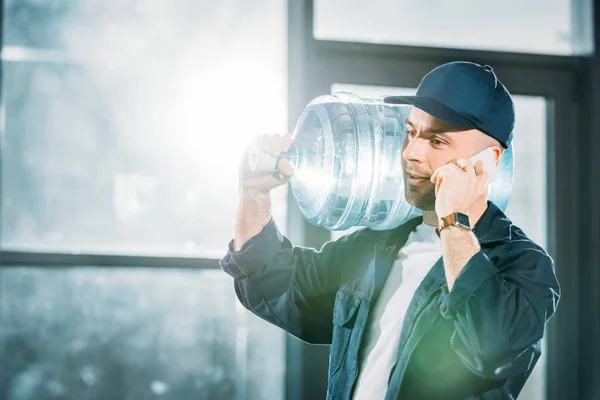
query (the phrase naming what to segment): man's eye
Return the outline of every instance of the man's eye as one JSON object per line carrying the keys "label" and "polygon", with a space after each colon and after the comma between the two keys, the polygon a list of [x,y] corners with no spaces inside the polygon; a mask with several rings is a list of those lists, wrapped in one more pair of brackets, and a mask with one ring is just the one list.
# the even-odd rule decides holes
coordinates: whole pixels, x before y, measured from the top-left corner
{"label": "man's eye", "polygon": [[433,139],[432,138],[431,143],[436,146],[441,146],[446,144],[446,143],[438,139]]}
{"label": "man's eye", "polygon": [[408,131],[407,133],[407,137],[410,139],[412,139],[414,136],[416,134],[412,131]]}

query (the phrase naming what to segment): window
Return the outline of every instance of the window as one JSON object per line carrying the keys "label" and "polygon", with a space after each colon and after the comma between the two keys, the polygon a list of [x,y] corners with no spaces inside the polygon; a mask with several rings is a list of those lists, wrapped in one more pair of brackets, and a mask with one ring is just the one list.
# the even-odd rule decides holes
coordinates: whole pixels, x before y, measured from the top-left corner
{"label": "window", "polygon": [[316,39],[424,46],[492,50],[569,55],[570,54],[591,53],[593,49],[591,29],[591,1],[576,2],[569,0],[508,0],[501,2],[489,0],[437,0],[413,1],[378,0],[368,2],[356,0],[315,0],[314,35]]}
{"label": "window", "polygon": [[[216,266],[232,236],[237,200],[237,171],[242,152],[255,134],[285,131],[287,124],[287,16],[285,0],[268,0],[250,5],[243,1],[199,2],[192,0],[169,2],[6,0],[3,4],[2,90],[0,128],[0,251],[25,260],[34,252],[69,253],[48,256],[71,264],[51,268],[35,265],[9,265],[4,257],[0,275],[0,399],[102,399],[276,399],[284,397],[285,333],[252,315],[237,302],[231,278]],[[173,256],[190,258],[189,265],[198,257],[213,259],[215,269],[153,268],[168,265]],[[286,187],[276,193],[273,206],[278,225],[285,231]],[[105,259],[85,254],[102,254],[114,262],[114,267],[72,264],[79,260]],[[131,267],[131,260],[141,260],[149,265]]]}
{"label": "window", "polygon": [[[159,1],[132,2],[58,2],[12,0],[4,3],[3,96],[5,123],[2,145],[2,172],[1,245],[4,250],[167,255],[221,257],[232,234],[237,198],[237,165],[245,147],[255,134],[286,131],[286,13],[284,0],[272,0],[250,5],[234,0],[215,3],[184,1],[175,3]],[[285,229],[285,188],[279,191],[275,203],[277,223]]]}
{"label": "window", "polygon": [[0,359],[4,360],[0,374],[0,398],[8,400],[33,399],[142,399],[157,398],[178,400],[193,399],[282,399],[283,395],[285,337],[279,329],[260,320],[237,303],[230,278],[221,271],[163,270],[136,268],[111,268],[101,269],[82,267],[57,271],[37,268],[18,268],[9,266],[0,271]]}

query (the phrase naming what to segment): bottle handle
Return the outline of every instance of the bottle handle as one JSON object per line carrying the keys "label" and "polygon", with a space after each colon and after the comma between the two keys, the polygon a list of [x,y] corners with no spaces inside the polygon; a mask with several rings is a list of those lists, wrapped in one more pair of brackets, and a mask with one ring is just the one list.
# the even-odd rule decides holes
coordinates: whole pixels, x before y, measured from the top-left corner
{"label": "bottle handle", "polygon": [[275,157],[269,154],[265,153],[259,144],[259,140],[255,138],[250,145],[248,153],[248,166],[251,172],[258,173],[264,173],[264,174],[276,172],[278,171],[278,163],[280,159],[285,158],[293,162],[298,159],[300,150],[294,144],[286,151]]}
{"label": "bottle handle", "polygon": [[249,147],[248,154],[248,166],[251,172],[258,173],[271,173],[277,171],[277,164],[279,160],[279,157],[275,157],[270,155],[264,152],[262,148],[260,147],[258,139],[254,139],[251,143]]}

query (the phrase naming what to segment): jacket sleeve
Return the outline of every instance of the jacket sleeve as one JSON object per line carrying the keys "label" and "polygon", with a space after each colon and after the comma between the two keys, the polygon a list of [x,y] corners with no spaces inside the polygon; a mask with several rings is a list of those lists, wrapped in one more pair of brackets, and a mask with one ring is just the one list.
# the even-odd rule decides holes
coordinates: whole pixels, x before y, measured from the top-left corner
{"label": "jacket sleeve", "polygon": [[455,331],[451,339],[451,343],[454,350],[468,368],[475,373],[489,379],[505,379],[525,373],[536,361],[540,351],[540,341],[543,336],[545,323],[555,311],[559,298],[559,286],[555,274],[553,261],[544,251],[526,243],[512,242],[499,247],[488,256],[481,251],[472,257],[456,280],[451,292],[445,288],[441,308],[442,316],[453,321]]}
{"label": "jacket sleeve", "polygon": [[320,251],[314,249],[294,246],[277,228],[275,222],[271,219],[261,232],[250,240],[237,253],[233,248],[233,241],[230,242],[228,252],[220,262],[222,269],[235,278],[234,285],[237,297],[245,307],[263,319],[280,327],[302,340],[312,343],[330,344],[332,336],[332,322],[335,297],[340,285],[340,271],[343,267],[345,250],[357,232],[325,244]]}

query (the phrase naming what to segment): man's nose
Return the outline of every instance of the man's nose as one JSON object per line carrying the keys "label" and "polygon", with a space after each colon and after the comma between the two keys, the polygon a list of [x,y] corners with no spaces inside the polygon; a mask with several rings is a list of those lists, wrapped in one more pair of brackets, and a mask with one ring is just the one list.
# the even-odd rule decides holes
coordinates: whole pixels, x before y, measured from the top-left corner
{"label": "man's nose", "polygon": [[407,142],[405,147],[402,153],[403,158],[407,161],[419,161],[419,162],[424,160],[426,142],[428,141],[418,138],[414,138]]}

